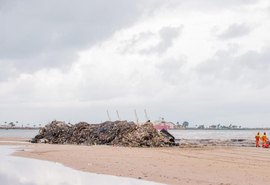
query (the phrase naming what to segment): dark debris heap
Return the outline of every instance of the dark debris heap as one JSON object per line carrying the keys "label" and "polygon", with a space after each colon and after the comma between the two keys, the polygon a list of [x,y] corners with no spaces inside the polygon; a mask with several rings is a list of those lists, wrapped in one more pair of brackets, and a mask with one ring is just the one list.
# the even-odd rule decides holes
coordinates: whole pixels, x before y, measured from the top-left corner
{"label": "dark debris heap", "polygon": [[118,146],[141,147],[157,147],[174,146],[175,144],[174,138],[167,134],[162,132],[157,131],[154,127],[152,123],[148,122],[142,125],[138,125],[133,122],[121,121],[109,122],[109,121],[99,124],[89,124],[85,122],[81,122],[77,124],[73,125],[58,121],[54,121],[39,130],[39,134],[35,136],[32,140],[33,143],[37,143],[42,142],[54,144],[71,144],[94,145],[114,145]]}

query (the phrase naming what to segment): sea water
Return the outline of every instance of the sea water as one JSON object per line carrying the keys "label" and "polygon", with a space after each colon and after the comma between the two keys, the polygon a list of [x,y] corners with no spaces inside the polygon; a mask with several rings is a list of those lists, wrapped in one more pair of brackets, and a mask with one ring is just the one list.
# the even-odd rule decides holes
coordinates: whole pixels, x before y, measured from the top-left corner
{"label": "sea water", "polygon": [[36,135],[38,134],[39,130],[37,129],[0,129],[0,137],[11,137],[28,138],[32,138]]}
{"label": "sea water", "polygon": [[254,138],[258,131],[262,132],[261,133],[265,132],[269,134],[270,134],[270,131],[254,130],[167,130],[177,139],[211,139],[222,140],[237,139],[254,140]]}
{"label": "sea water", "polygon": [[10,156],[10,154],[14,152],[16,148],[8,146],[0,146],[0,184],[3,185],[67,185],[129,185],[161,185],[160,183],[156,183],[142,180],[123,177],[119,177],[108,175],[97,174],[78,171],[64,166],[58,163],[51,162],[32,159]]}

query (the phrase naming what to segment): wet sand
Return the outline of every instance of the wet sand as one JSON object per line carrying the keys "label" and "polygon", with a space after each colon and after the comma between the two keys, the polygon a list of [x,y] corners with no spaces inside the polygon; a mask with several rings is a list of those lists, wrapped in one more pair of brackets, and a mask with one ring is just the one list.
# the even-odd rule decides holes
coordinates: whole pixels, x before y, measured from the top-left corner
{"label": "wet sand", "polygon": [[31,143],[29,142],[31,139],[32,138],[28,138],[16,137],[17,138],[11,137],[0,137],[0,145],[23,145],[28,146],[26,145],[31,145]]}
{"label": "wet sand", "polygon": [[34,144],[29,144],[26,146],[20,146],[24,149],[32,149],[30,150],[19,151],[14,155],[58,162],[73,168],[84,171],[130,177],[176,185],[183,184],[232,185],[246,185],[250,184],[263,185],[270,183],[270,149],[257,148],[253,147],[215,147],[193,148],[181,148],[177,147],[169,148],[133,148],[106,146],[88,146],[66,145]]}

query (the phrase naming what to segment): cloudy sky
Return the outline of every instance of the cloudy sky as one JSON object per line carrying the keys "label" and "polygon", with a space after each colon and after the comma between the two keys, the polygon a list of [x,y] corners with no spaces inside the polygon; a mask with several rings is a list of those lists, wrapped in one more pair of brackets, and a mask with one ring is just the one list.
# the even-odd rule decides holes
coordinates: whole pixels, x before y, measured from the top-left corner
{"label": "cloudy sky", "polygon": [[113,0],[84,0],[80,1],[70,0],[47,1],[27,0],[0,0],[0,122],[9,121],[18,121],[22,123],[46,123],[54,119],[75,122],[81,121],[94,122],[106,121],[107,117],[106,110],[109,110],[113,120],[117,119],[115,111],[119,111],[121,119],[135,120],[134,111],[136,108],[140,121],[145,121],[144,108],[152,121],[161,117],[174,122],[188,121],[192,124],[240,124],[244,126],[270,126],[270,1],[266,0],[188,0],[147,0]]}

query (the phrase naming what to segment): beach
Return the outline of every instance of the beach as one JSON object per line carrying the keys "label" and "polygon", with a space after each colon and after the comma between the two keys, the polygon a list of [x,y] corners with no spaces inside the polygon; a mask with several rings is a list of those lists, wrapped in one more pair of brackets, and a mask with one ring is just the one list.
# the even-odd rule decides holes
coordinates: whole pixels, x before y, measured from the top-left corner
{"label": "beach", "polygon": [[[194,184],[231,185],[236,184],[240,185],[255,184],[265,184],[270,181],[270,151],[269,149],[250,147],[218,147],[183,148],[177,147],[153,148],[135,148],[125,147],[103,146],[58,145],[46,144],[34,144],[26,143],[22,139],[18,142],[20,149],[13,155],[17,156],[57,162],[78,170],[95,173],[129,177],[168,184]],[[0,141],[7,140],[11,140],[13,145],[17,138],[2,138]],[[11,144],[8,142],[1,142],[0,144]]]}

